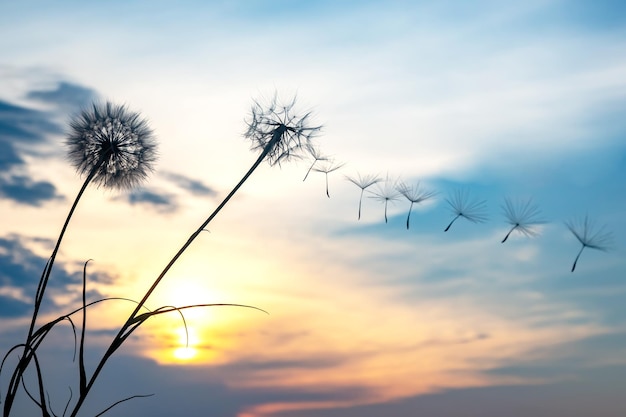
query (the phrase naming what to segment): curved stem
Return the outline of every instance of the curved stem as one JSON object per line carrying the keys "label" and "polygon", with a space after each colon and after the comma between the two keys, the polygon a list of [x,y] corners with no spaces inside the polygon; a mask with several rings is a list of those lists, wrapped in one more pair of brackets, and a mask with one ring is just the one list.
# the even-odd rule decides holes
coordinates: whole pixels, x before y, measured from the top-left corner
{"label": "curved stem", "polygon": [[406,226],[407,230],[409,230],[410,222],[410,218],[412,210],[412,208],[414,203],[412,200],[410,206],[408,213],[406,222]]}
{"label": "curved stem", "polygon": [[328,177],[328,173],[326,173],[325,176],[326,192],[327,197],[330,198],[329,192]]}
{"label": "curved stem", "polygon": [[277,144],[286,130],[286,126],[279,126],[274,133],[271,140],[267,144],[262,152],[257,159],[246,173],[219,205],[209,216],[190,236],[168,263],[144,295],[120,330],[98,364],[87,384],[84,393],[81,393],[69,417],[76,417],[76,416],[88,394],[107,361],[120,346],[128,335],[127,331],[130,327],[130,333],[135,329],[133,321],[136,315],[170,269],[196,238],[206,227],[228,202],[256,169]]}
{"label": "curved stem", "polygon": [[314,161],[310,166],[307,171],[304,177],[303,182],[306,180],[309,174],[318,160],[316,159],[314,159]]}
{"label": "curved stem", "polygon": [[453,219],[444,230],[444,232],[447,232],[455,221],[462,215],[460,214],[459,214],[453,218]]}
{"label": "curved stem", "polygon": [[52,253],[45,266],[36,291],[34,303],[34,308],[24,348],[24,353],[19,363],[14,372],[5,400],[3,412],[5,416],[9,417],[15,395],[19,386],[20,381],[33,356],[27,353],[33,340],[33,335],[38,314],[55,260],[65,234],[75,210],[79,202],[87,187],[104,161],[104,158],[102,158],[92,169],[82,185],[68,213]]}
{"label": "curved stem", "polygon": [[358,210],[358,220],[360,220],[361,214],[362,199],[364,191],[363,187],[361,190],[359,203]]}
{"label": "curved stem", "polygon": [[586,245],[583,244],[576,257],[573,263],[571,270],[571,272],[574,272],[575,269],[580,256],[581,256],[582,252],[586,246]]}
{"label": "curved stem", "polygon": [[29,329],[27,340],[31,339],[39,309],[42,301],[52,268],[65,233],[78,203],[87,187],[93,178],[97,169],[102,165],[98,164],[90,173],[83,183],[71,207],[51,255],[40,280],[36,293],[34,310]]}
{"label": "curved stem", "polygon": [[516,225],[512,227],[501,242],[502,243],[506,242],[506,241],[511,234],[519,225]]}
{"label": "curved stem", "polygon": [[385,223],[388,223],[387,210],[388,202],[387,198],[385,201],[384,208],[384,213]]}

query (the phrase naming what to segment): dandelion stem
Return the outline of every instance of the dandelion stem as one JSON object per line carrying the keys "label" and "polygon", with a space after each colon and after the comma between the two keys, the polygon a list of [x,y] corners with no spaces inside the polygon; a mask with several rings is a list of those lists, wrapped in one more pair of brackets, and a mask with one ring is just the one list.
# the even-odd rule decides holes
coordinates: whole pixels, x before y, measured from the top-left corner
{"label": "dandelion stem", "polygon": [[26,341],[24,345],[24,352],[19,364],[15,370],[8,388],[4,404],[4,415],[9,417],[14,398],[24,373],[34,355],[30,350],[33,339],[33,334],[38,314],[55,260],[65,233],[68,227],[74,212],[83,194],[101,166],[104,162],[105,158],[101,158],[99,162],[92,169],[82,185],[69,211],[51,255],[42,273],[35,296],[33,315],[32,316]]}
{"label": "dandelion stem", "polygon": [[313,168],[316,163],[317,163],[318,159],[315,159],[313,163],[311,164],[306,173],[303,179],[303,183],[306,180],[309,174]]}
{"label": "dandelion stem", "polygon": [[40,305],[42,301],[49,277],[59,249],[65,233],[78,203],[92,179],[102,163],[101,161],[100,164],[96,165],[85,180],[74,201],[69,211],[52,253],[42,275],[42,277],[39,283],[35,297],[35,306],[28,334],[28,340],[31,339]]}
{"label": "dandelion stem", "polygon": [[446,228],[445,227],[444,232],[447,232],[455,221],[463,214],[459,214],[457,215],[456,215]]}
{"label": "dandelion stem", "polygon": [[586,246],[586,245],[583,244],[577,255],[578,256],[576,256],[571,269],[571,272],[574,272],[575,269],[580,256],[581,256],[582,253]]}
{"label": "dandelion stem", "polygon": [[408,231],[409,229],[410,223],[410,219],[412,208],[415,202],[411,201],[410,206],[408,213],[406,223],[406,227]]}
{"label": "dandelion stem", "polygon": [[360,220],[361,214],[362,199],[363,197],[364,192],[364,188],[361,189],[361,190],[359,202],[358,211],[358,220]]}
{"label": "dandelion stem", "polygon": [[385,223],[389,223],[388,222],[387,212],[388,200],[385,200],[384,209],[384,213]]}
{"label": "dandelion stem", "polygon": [[519,226],[519,224],[517,224],[513,226],[506,235],[501,242],[502,243],[506,242],[508,238],[514,230],[518,228]]}
{"label": "dandelion stem", "polygon": [[326,192],[327,197],[330,198],[329,192],[328,177],[328,173],[326,173],[325,176]]}
{"label": "dandelion stem", "polygon": [[121,346],[123,342],[138,326],[134,321],[137,314],[169,270],[196,238],[230,200],[276,145],[280,143],[281,138],[287,130],[286,126],[282,125],[277,127],[270,140],[263,149],[258,158],[238,183],[204,222],[192,233],[188,239],[172,258],[145,294],[118,333],[98,364],[85,388],[84,394],[79,397],[70,417],[75,417],[90,390],[109,357]]}

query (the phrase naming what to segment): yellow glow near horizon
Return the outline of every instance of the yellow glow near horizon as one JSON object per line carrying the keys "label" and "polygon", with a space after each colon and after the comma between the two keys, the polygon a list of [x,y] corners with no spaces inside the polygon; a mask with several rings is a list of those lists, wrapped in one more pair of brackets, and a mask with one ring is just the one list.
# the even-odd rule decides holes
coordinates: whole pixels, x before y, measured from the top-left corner
{"label": "yellow glow near horizon", "polygon": [[181,361],[188,361],[193,359],[197,354],[197,349],[196,349],[192,347],[179,347],[181,348],[176,348],[173,353],[174,358],[175,358]]}

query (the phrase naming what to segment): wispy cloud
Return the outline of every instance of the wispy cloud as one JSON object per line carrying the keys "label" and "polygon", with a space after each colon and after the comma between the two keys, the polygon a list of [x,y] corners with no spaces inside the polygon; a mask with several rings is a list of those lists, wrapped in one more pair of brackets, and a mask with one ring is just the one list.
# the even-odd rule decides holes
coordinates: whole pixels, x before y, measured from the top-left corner
{"label": "wispy cloud", "polygon": [[34,90],[27,93],[27,98],[42,101],[56,106],[65,112],[74,112],[81,108],[86,106],[99,97],[95,90],[85,87],[64,81],[60,81],[54,89],[46,90]]}
{"label": "wispy cloud", "polygon": [[17,203],[35,206],[40,206],[44,203],[53,200],[62,200],[65,198],[58,193],[55,186],[51,183],[47,181],[35,181],[25,176],[12,176],[7,179],[0,177],[0,196],[12,200]]}
{"label": "wispy cloud", "polygon": [[175,184],[179,187],[189,192],[194,195],[199,196],[213,197],[217,195],[217,192],[212,188],[203,183],[201,180],[195,179],[179,174],[171,172],[166,172],[161,174],[167,179]]}
{"label": "wispy cloud", "polygon": [[[0,300],[0,316],[7,317],[20,317],[31,312],[32,306],[31,298],[36,292],[39,277],[46,263],[47,258],[36,253],[31,246],[43,243],[39,240],[16,235],[0,237]],[[49,285],[54,296],[60,296],[63,300],[68,301],[67,295],[72,294],[78,307],[78,294],[73,291],[74,286],[82,282],[82,278],[78,269],[67,263],[57,262],[55,266],[54,279],[51,279]],[[90,282],[101,283],[110,283],[112,279],[110,275],[100,272],[94,272],[89,275]],[[56,312],[61,304],[52,303],[44,305],[45,312]],[[95,299],[102,298],[102,294],[93,288],[89,294]]]}
{"label": "wispy cloud", "polygon": [[113,200],[124,201],[132,205],[141,205],[145,207],[153,208],[157,211],[166,213],[175,211],[178,207],[176,197],[170,194],[146,188],[142,188],[117,197]]}

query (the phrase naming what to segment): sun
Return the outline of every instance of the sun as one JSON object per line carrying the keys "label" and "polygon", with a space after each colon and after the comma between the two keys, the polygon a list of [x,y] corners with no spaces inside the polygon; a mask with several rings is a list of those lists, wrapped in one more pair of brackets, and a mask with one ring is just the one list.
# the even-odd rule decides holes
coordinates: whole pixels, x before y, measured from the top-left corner
{"label": "sun", "polygon": [[183,347],[175,348],[173,354],[174,358],[180,361],[190,361],[194,359],[197,355],[197,349],[190,347],[185,346]]}

